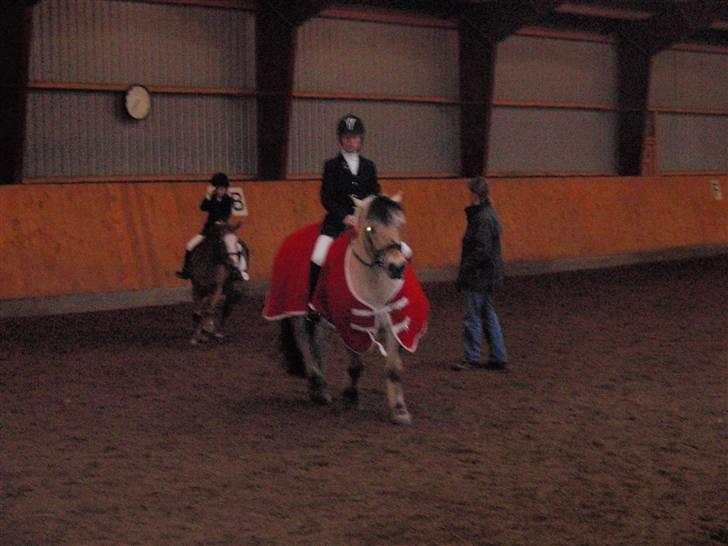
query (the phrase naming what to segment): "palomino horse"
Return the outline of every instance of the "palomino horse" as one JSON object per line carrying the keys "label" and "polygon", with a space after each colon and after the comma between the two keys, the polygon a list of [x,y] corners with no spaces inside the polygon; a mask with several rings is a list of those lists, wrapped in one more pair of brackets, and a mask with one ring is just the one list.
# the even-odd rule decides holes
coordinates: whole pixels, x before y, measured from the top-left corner
{"label": "palomino horse", "polygon": [[[347,347],[350,358],[348,369],[349,383],[343,394],[344,403],[349,407],[358,407],[358,383],[363,367],[360,355],[375,344],[385,359],[385,386],[391,421],[397,424],[411,424],[411,416],[404,401],[400,347],[414,353],[421,336],[426,332],[429,304],[414,273],[402,253],[400,232],[406,220],[397,195],[393,199],[382,195],[369,197],[362,201],[356,200],[356,227],[332,243],[311,304],[333,326]],[[305,271],[318,230],[316,226],[308,226],[291,235],[283,244],[276,258],[271,286],[263,316],[269,320],[282,319],[282,342],[290,373],[296,373],[299,358],[303,363],[311,400],[319,404],[330,404],[332,400],[324,374],[321,322],[306,316],[306,300],[305,281],[308,277]],[[299,260],[297,267],[291,262]]]}
{"label": "palomino horse", "polygon": [[[193,346],[206,341],[212,336],[220,340],[224,337],[222,330],[226,320],[232,310],[232,306],[240,300],[241,288],[233,279],[224,241],[225,234],[235,232],[241,225],[231,226],[223,222],[214,225],[208,232],[204,240],[191,252],[191,279],[196,327],[190,342]],[[242,254],[249,264],[249,251],[247,245],[239,240]]]}

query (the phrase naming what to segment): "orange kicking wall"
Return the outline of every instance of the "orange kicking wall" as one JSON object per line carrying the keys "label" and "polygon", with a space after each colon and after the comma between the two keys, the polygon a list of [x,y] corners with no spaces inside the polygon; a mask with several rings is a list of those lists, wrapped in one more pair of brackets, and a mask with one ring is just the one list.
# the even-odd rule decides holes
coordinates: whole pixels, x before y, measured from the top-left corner
{"label": "orange kicking wall", "polygon": [[[0,299],[181,287],[186,285],[173,276],[180,266],[186,241],[200,229],[205,217],[197,208],[204,193],[205,184],[177,183],[105,183],[97,184],[2,185],[0,189]],[[616,178],[493,179],[492,194],[504,228],[503,242],[505,262],[546,264],[565,259],[588,259],[708,246],[728,251],[728,176],[702,176]],[[425,180],[383,181],[385,193],[403,190],[408,222],[404,237],[415,250],[415,265],[420,271],[451,270],[457,266],[465,221],[463,209],[469,199],[464,180]],[[249,212],[239,233],[253,252],[250,271],[253,280],[266,281],[275,251],[284,237],[298,227],[322,219],[317,182],[245,182],[232,184],[243,188]],[[709,181],[717,180],[723,191],[723,200],[717,200]]]}

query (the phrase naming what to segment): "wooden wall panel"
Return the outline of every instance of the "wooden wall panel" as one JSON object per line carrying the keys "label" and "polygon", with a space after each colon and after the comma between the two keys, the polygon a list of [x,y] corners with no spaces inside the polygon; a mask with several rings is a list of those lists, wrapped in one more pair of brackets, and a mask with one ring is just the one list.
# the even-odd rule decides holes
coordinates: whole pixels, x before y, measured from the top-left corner
{"label": "wooden wall panel", "polygon": [[[0,186],[0,279],[0,299],[124,291],[185,286],[173,276],[181,261],[185,242],[200,229],[206,215],[197,209],[206,185],[198,183],[112,183],[106,184],[79,184]],[[728,175],[714,176],[621,178],[493,179],[492,191],[504,228],[504,256],[507,262],[548,262],[557,260],[620,256],[702,246],[728,247]],[[408,220],[404,237],[415,250],[414,265],[421,271],[455,268],[459,260],[460,242],[465,226],[463,209],[469,200],[464,180],[384,180],[385,193],[404,192],[403,201]],[[252,249],[251,276],[256,281],[267,280],[275,251],[285,236],[297,228],[323,218],[318,198],[319,182],[281,182],[239,182],[232,185],[243,187],[249,211],[240,232]],[[722,187],[724,200],[716,200],[709,181],[716,180]]]}

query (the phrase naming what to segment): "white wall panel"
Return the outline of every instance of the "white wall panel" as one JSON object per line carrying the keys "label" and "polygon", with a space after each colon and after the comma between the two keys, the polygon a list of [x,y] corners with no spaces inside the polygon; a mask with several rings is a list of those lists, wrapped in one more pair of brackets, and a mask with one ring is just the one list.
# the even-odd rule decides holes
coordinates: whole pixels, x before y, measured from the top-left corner
{"label": "white wall panel", "polygon": [[25,176],[88,176],[123,175],[206,174],[221,170],[231,173],[255,173],[257,169],[255,130],[256,109],[254,100],[215,96],[153,95],[152,111],[146,120],[135,121],[124,114],[122,109],[123,95],[107,93],[36,91],[30,93],[26,137]]}
{"label": "white wall panel", "polygon": [[668,50],[655,55],[652,64],[650,107],[697,109],[721,109],[728,110],[728,55],[722,54]]}
{"label": "white wall panel", "polygon": [[657,133],[659,145],[659,154],[658,159],[660,171],[713,171],[728,172],[728,116],[714,116],[659,114],[657,122]]}
{"label": "white wall panel", "polygon": [[367,132],[362,153],[376,162],[379,172],[455,173],[459,171],[460,150],[459,137],[459,108],[454,106],[402,103],[380,103],[343,101],[295,100],[292,111],[290,152],[288,164],[290,174],[320,174],[325,160],[337,154],[336,127],[338,120],[347,113],[354,113],[363,119]]}
{"label": "white wall panel", "polygon": [[299,28],[294,88],[299,91],[309,91],[431,96],[458,98],[458,32],[453,29],[406,26],[380,23],[314,18]]}
{"label": "white wall panel", "polygon": [[254,17],[252,13],[237,10],[100,0],[42,0],[33,9],[33,29],[30,64],[30,79],[68,82],[132,82],[176,86],[255,88]]}
{"label": "white wall panel", "polygon": [[614,173],[616,169],[616,113],[573,110],[494,108],[492,122],[488,169],[493,172],[524,173],[565,173],[569,172],[588,173]]}
{"label": "white wall panel", "polygon": [[512,36],[498,44],[494,98],[499,99],[508,99],[542,101],[600,103],[616,105],[616,95],[617,61],[614,46],[610,44],[519,36]]}

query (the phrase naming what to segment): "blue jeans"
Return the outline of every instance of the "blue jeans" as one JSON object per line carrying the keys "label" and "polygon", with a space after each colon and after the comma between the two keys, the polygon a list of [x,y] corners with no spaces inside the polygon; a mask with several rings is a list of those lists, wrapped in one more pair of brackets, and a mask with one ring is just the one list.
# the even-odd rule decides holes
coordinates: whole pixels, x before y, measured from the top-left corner
{"label": "blue jeans", "polygon": [[472,362],[479,362],[482,344],[482,336],[484,333],[489,347],[489,362],[507,363],[507,354],[504,340],[499,320],[493,305],[492,296],[488,293],[465,290],[464,336],[464,355],[466,360]]}

